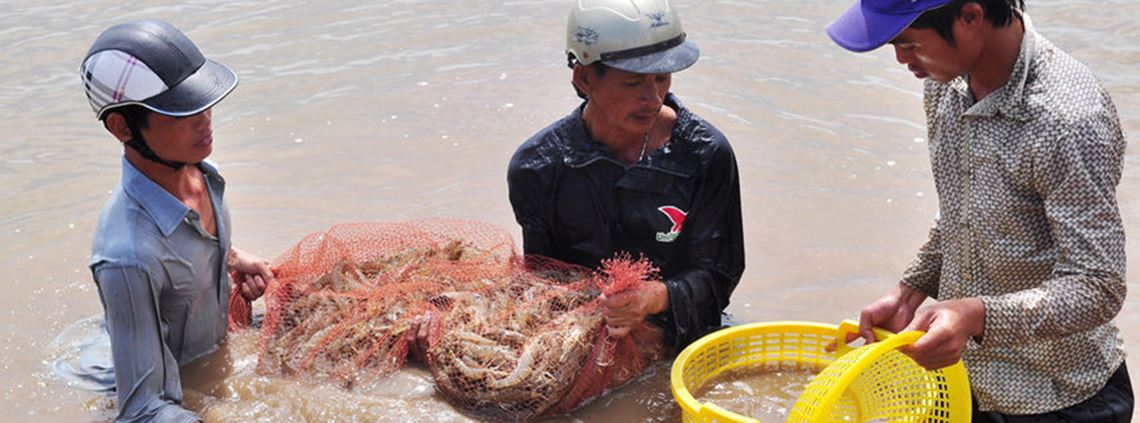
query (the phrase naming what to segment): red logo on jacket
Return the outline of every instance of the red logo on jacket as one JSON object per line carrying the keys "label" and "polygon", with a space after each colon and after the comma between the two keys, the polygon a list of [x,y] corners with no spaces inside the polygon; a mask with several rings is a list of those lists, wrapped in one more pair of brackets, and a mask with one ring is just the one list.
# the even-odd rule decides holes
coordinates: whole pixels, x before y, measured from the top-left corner
{"label": "red logo on jacket", "polygon": [[656,233],[656,238],[658,242],[672,242],[680,235],[687,212],[686,212],[675,206],[668,205],[659,207],[657,210],[666,215],[666,216],[672,223],[672,225],[668,232],[660,232]]}

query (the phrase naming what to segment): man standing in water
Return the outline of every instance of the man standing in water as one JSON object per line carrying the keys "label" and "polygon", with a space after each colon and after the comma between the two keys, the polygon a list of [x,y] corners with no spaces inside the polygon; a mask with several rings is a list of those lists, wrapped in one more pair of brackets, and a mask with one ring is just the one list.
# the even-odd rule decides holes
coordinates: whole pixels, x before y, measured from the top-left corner
{"label": "man standing in water", "polygon": [[251,300],[259,297],[273,276],[266,262],[230,246],[230,218],[223,198],[224,180],[206,159],[212,150],[211,108],[237,85],[237,77],[229,68],[204,58],[195,45],[177,29],[162,21],[142,20],[115,25],[100,35],[89,51],[80,71],[90,104],[107,130],[124,145],[121,182],[101,213],[94,240],[90,267],[99,290],[110,340],[119,410],[118,421],[201,421],[200,417],[182,407],[180,367],[216,350],[226,335],[230,285],[229,269],[235,272],[244,298]]}
{"label": "man standing in water", "polygon": [[[938,369],[964,359],[975,400],[974,422],[1130,421],[1134,402],[1119,332],[1113,321],[1126,298],[1124,233],[1114,191],[1121,177],[1125,143],[1115,106],[1089,70],[1036,32],[1020,0],[860,0],[827,29],[833,41],[849,50],[863,52],[891,43],[898,61],[925,82],[924,100],[935,184],[939,195],[940,214],[917,258],[892,291],[860,312],[860,333],[870,341],[870,326],[880,326],[892,331],[923,330],[928,333],[903,351],[927,368]],[[920,310],[919,305],[930,296],[939,301]]]}
{"label": "man standing in water", "polygon": [[549,257],[593,268],[620,251],[643,255],[661,269],[662,282],[603,299],[604,314],[612,336],[624,336],[634,325],[647,320],[664,330],[667,342],[680,348],[721,325],[722,314],[744,268],[739,182],[735,158],[724,134],[683,106],[670,91],[671,74],[689,67],[699,58],[699,51],[682,30],[679,16],[668,0],[574,0],[567,27],[567,54],[574,88],[585,101],[571,113],[533,136],[520,146],[512,158],[508,173],[509,193],[516,219],[522,228],[525,254]]}

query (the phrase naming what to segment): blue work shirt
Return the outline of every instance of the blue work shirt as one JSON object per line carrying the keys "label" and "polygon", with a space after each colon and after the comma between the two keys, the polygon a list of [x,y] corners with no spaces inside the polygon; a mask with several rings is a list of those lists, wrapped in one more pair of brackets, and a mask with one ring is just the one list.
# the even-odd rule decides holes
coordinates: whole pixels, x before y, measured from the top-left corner
{"label": "blue work shirt", "polygon": [[231,282],[225,265],[230,245],[230,216],[223,200],[224,181],[214,166],[204,162],[199,164],[214,208],[217,233],[216,237],[204,230],[197,213],[139,171],[124,156],[121,182],[102,211],[94,238],[90,265],[103,305],[112,354],[120,422],[153,421],[171,422],[200,421],[200,417],[182,407],[180,367],[216,350],[226,335]]}

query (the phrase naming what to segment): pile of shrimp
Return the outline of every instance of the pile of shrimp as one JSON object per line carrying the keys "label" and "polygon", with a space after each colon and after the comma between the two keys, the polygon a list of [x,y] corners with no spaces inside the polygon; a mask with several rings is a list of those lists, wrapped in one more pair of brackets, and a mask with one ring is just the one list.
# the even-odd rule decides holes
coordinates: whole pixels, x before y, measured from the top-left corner
{"label": "pile of shrimp", "polygon": [[345,260],[336,261],[328,272],[311,282],[297,281],[284,285],[274,296],[278,305],[274,324],[263,326],[259,371],[269,374],[326,376],[350,388],[362,376],[371,375],[386,376],[402,367],[413,339],[410,330],[416,318],[433,309],[429,300],[432,292],[453,291],[474,284],[468,279],[440,276],[439,270],[465,266],[504,268],[494,263],[497,258],[455,240],[443,246],[413,249],[389,256],[372,258],[355,264]]}
{"label": "pile of shrimp", "polygon": [[[599,294],[613,295],[632,289],[658,274],[647,259],[633,260],[626,254],[604,261],[601,272],[594,274],[581,269],[564,268],[562,272],[545,272],[546,279],[532,273],[518,274],[488,290],[452,298],[440,324],[444,328],[441,335],[428,352],[437,387],[461,407],[476,414],[497,419],[524,420],[564,411],[576,404],[582,393],[569,394],[581,381],[578,377],[590,369],[611,367],[613,358],[614,341],[608,338],[598,300]],[[573,281],[568,283],[553,282],[552,279]],[[564,401],[569,395],[572,405]]]}
{"label": "pile of shrimp", "polygon": [[435,378],[436,388],[452,403],[468,413],[499,419],[524,420],[565,412],[609,388],[613,379],[583,381],[581,373],[601,374],[614,366],[612,352],[598,298],[632,288],[657,275],[648,261],[619,257],[604,261],[601,273],[547,259],[524,265],[518,256],[504,257],[457,240],[438,245],[419,246],[356,260],[344,257],[318,260],[327,270],[289,279],[266,294],[271,304],[262,332],[258,369],[262,374],[316,376],[350,389],[365,383],[376,383],[402,367],[412,349],[419,325],[426,325],[429,334],[421,358]]}
{"label": "pile of shrimp", "polygon": [[483,416],[521,420],[539,416],[558,403],[569,389],[591,350],[602,326],[602,317],[594,305],[599,292],[585,283],[567,287],[525,275],[513,276],[507,283],[486,291],[456,298],[441,319],[442,333],[429,350],[429,366],[435,376],[437,387],[462,408]]}

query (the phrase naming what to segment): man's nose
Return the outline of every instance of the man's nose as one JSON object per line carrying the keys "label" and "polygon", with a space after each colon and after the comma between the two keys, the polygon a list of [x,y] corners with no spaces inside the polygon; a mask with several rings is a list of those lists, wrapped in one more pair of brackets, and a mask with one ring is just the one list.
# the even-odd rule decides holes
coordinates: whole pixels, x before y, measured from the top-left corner
{"label": "man's nose", "polygon": [[643,100],[653,102],[659,102],[663,101],[660,93],[661,83],[655,80],[655,78],[651,78],[648,83],[644,84],[641,95]]}
{"label": "man's nose", "polygon": [[896,45],[894,48],[897,62],[905,65],[909,64],[912,58],[912,54],[910,54],[907,50],[903,49]]}
{"label": "man's nose", "polygon": [[197,128],[205,127],[209,127],[211,123],[212,119],[212,108],[211,108],[190,117],[193,119],[193,125]]}

